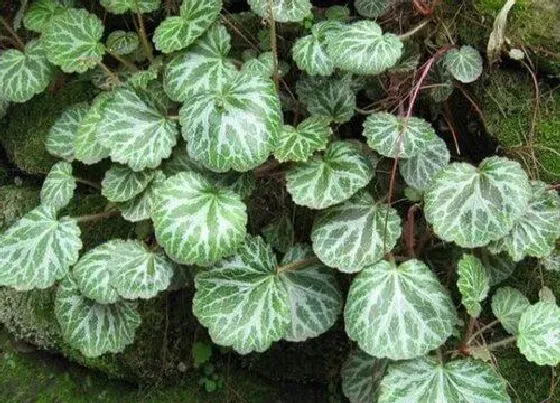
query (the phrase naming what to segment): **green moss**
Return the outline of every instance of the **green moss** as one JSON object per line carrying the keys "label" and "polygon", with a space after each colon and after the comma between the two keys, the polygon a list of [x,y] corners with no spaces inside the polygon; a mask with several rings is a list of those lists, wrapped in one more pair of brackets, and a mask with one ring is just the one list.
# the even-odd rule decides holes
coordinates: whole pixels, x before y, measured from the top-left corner
{"label": "green moss", "polygon": [[87,82],[73,82],[65,85],[54,94],[50,92],[45,92],[35,97],[23,104],[12,104],[7,113],[3,127],[3,131],[0,141],[6,151],[11,162],[25,172],[32,174],[46,174],[57,159],[46,152],[45,143],[50,127],[68,106],[78,102],[90,100],[94,94],[94,90],[91,84]]}
{"label": "green moss", "polygon": [[38,205],[40,201],[40,188],[29,186],[8,185],[0,187],[0,232],[11,226],[15,221]]}

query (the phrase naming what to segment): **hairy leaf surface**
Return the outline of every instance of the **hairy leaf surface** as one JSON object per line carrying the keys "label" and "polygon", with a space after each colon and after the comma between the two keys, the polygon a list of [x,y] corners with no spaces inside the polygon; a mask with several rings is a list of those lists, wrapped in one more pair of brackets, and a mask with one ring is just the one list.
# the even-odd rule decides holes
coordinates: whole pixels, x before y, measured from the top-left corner
{"label": "hairy leaf surface", "polygon": [[[277,22],[283,23],[288,22],[298,22],[303,21],[305,17],[311,14],[311,8],[312,6],[310,0],[272,0],[272,11],[273,19]],[[269,17],[269,0],[247,0],[253,12],[267,20]]]}
{"label": "hairy leaf surface", "polygon": [[495,293],[492,298],[491,308],[493,313],[507,331],[511,334],[516,335],[518,331],[519,322],[522,315],[530,305],[529,300],[517,289],[510,287],[500,287]]}
{"label": "hairy leaf surface", "polygon": [[528,307],[521,316],[518,327],[517,345],[522,354],[530,361],[537,363],[539,365],[550,365],[554,366],[560,363],[560,307],[553,303],[547,302],[540,302]]}
{"label": "hairy leaf surface", "polygon": [[52,166],[42,186],[40,195],[42,204],[49,205],[53,207],[57,211],[67,206],[71,199],[77,186],[77,182],[72,173],[72,165],[67,162],[59,162]]}
{"label": "hairy leaf surface", "polygon": [[101,184],[102,187],[101,192],[109,201],[116,202],[122,202],[130,200],[143,191],[148,185],[155,175],[154,171],[148,171],[136,172],[125,166],[121,166],[114,164],[105,174],[105,176]]}
{"label": "hairy leaf surface", "polygon": [[378,359],[358,349],[352,352],[344,363],[341,370],[342,388],[344,395],[349,399],[351,403],[376,402],[378,397],[380,380],[385,376],[387,368],[387,360],[382,359]]}
{"label": "hairy leaf surface", "polygon": [[81,123],[88,112],[89,108],[87,103],[83,102],[74,105],[65,110],[62,114],[51,127],[45,143],[46,148],[49,153],[53,155],[64,159],[70,162],[75,158],[75,140]]}
{"label": "hairy leaf surface", "polygon": [[465,307],[469,315],[476,318],[480,315],[482,309],[481,302],[487,297],[489,290],[489,277],[484,266],[480,260],[474,256],[465,254],[457,264],[457,272],[458,276],[457,285],[462,297],[462,303]]}
{"label": "hairy leaf surface", "polygon": [[295,128],[286,124],[280,132],[278,144],[274,154],[280,163],[288,161],[301,162],[307,161],[314,152],[324,150],[332,133],[332,131],[329,125],[329,119],[319,116],[311,116],[303,121]]}

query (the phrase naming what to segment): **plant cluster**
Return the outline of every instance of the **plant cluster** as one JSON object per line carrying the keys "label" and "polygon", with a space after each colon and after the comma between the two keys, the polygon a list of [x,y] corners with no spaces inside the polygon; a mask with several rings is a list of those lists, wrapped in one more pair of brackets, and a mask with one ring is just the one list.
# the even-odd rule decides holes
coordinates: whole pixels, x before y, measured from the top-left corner
{"label": "plant cluster", "polygon": [[[477,165],[453,159],[447,145],[426,119],[414,115],[417,98],[427,95],[435,102],[447,99],[456,83],[472,83],[482,74],[482,56],[470,46],[447,45],[431,49],[425,61],[409,39],[430,23],[428,18],[404,34],[387,33],[372,19],[387,9],[390,1],[356,0],[354,16],[343,6],[312,14],[310,0],[248,0],[249,9],[267,25],[263,35],[270,50],[261,52],[224,9],[221,0],[184,0],[177,11],[170,8],[152,33],[146,31],[145,14],[161,15],[160,0],[99,0],[106,12],[133,17],[137,31],[107,31],[98,15],[63,0],[36,0],[22,17],[29,41],[25,44],[8,24],[15,48],[0,52],[0,99],[3,104],[24,102],[46,89],[57,73],[81,73],[101,89],[91,103],[78,103],[64,112],[50,130],[45,148],[60,159],[44,180],[40,204],[0,236],[0,285],[25,290],[57,287],[55,313],[66,341],[87,356],[121,352],[131,342],[141,321],[135,301],[151,298],[170,287],[174,274],[188,266],[195,274],[194,314],[215,343],[243,354],[266,351],[276,341],[302,342],[330,330],[343,312],[344,329],[358,347],[342,368],[343,390],[351,401],[510,402],[504,382],[489,363],[493,349],[514,342],[526,359],[543,366],[560,363],[560,309],[549,289],[543,287],[540,300],[531,302],[518,289],[498,285],[512,273],[514,263],[528,257],[539,259],[545,270],[559,270],[560,198],[555,189],[530,179],[519,163],[497,155],[486,158]],[[289,214],[281,214],[259,234],[249,234],[247,201],[265,175],[280,180],[294,203],[314,216],[311,232],[299,235]],[[112,163],[99,188],[109,203],[102,211],[79,217],[63,215],[77,188],[76,163],[93,164],[109,158]],[[143,239],[112,239],[82,254],[79,223],[119,215],[132,222],[150,222],[150,234]],[[396,109],[356,107],[357,92],[375,92],[375,79],[405,74],[412,78]],[[423,258],[426,243],[460,247],[462,255],[456,267],[456,285]],[[277,37],[283,25],[298,33],[285,60],[279,60]],[[358,114],[367,115],[359,136],[347,137],[338,129]],[[476,330],[475,326],[492,289],[491,310],[497,321]],[[230,55],[232,34],[248,40],[240,61]],[[484,332],[499,323],[510,336],[485,343]],[[407,200],[394,200],[395,182],[405,180]],[[389,182],[380,181],[380,162],[390,162]],[[424,15],[429,12],[423,2],[413,2]],[[340,285],[342,277],[351,283],[347,294]],[[451,295],[461,295],[458,305]]]}

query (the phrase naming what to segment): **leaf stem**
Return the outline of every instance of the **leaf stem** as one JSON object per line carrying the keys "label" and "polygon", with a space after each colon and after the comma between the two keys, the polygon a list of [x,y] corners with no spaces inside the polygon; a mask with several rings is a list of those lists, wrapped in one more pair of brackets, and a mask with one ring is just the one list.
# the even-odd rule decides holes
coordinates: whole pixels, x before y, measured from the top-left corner
{"label": "leaf stem", "polygon": [[122,64],[127,68],[133,72],[137,72],[138,70],[137,66],[135,65],[131,62],[123,58],[119,55],[113,52],[109,51],[107,52],[115,59]]}
{"label": "leaf stem", "polygon": [[104,219],[109,218],[120,215],[120,211],[118,210],[110,210],[108,211],[101,212],[99,213],[89,214],[77,217],[73,217],[78,223],[82,223],[87,222],[103,220]]}
{"label": "leaf stem", "polygon": [[98,64],[102,69],[114,82],[114,83],[119,84],[120,82],[120,80],[117,74],[115,73],[110,69],[101,61],[99,61]]}
{"label": "leaf stem", "polygon": [[405,239],[407,250],[408,255],[411,259],[415,257],[415,214],[419,207],[419,204],[416,203],[409,207],[407,214],[406,233],[407,231],[406,237],[406,241]]}
{"label": "leaf stem", "polygon": [[321,263],[320,262],[320,261],[317,257],[313,257],[311,258],[301,259],[285,265],[277,267],[277,274],[279,274],[288,271],[293,271],[304,268],[313,264]]}
{"label": "leaf stem", "polygon": [[486,348],[491,351],[491,350],[495,350],[497,348],[511,343],[516,341],[516,336],[510,336],[510,337],[503,339],[497,342],[491,343],[486,345]]}
{"label": "leaf stem", "polygon": [[76,180],[77,182],[82,184],[87,185],[95,189],[100,190],[101,190],[101,186],[100,185],[96,183],[83,178],[79,178],[80,177],[76,178]]}
{"label": "leaf stem", "polygon": [[487,330],[491,328],[500,323],[499,320],[495,320],[482,327],[471,335],[467,342],[468,346],[469,345],[473,342],[478,335],[482,334]]}
{"label": "leaf stem", "polygon": [[411,30],[398,36],[401,41],[403,41],[414,35],[424,28],[431,20],[432,19],[426,19],[419,24]]}
{"label": "leaf stem", "polygon": [[147,36],[143,18],[142,14],[140,12],[138,5],[138,1],[136,0],[136,14],[138,22],[138,33],[145,51],[148,59],[150,63],[154,61],[153,51],[151,46],[147,38]]}
{"label": "leaf stem", "polygon": [[21,51],[25,50],[25,44],[21,38],[19,36],[10,26],[5,20],[4,18],[0,16],[0,22],[6,31],[10,34]]}
{"label": "leaf stem", "polygon": [[268,16],[270,27],[270,43],[273,54],[273,76],[275,84],[277,91],[279,88],[279,83],[278,60],[277,38],[276,36],[276,23],[274,19],[273,10],[273,4],[272,0],[268,0]]}

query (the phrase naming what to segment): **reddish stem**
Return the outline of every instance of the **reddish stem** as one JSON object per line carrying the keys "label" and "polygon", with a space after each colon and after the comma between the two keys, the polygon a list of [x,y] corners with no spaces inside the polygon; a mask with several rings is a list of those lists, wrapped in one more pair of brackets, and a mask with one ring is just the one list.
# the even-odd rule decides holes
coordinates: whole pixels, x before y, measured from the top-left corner
{"label": "reddish stem", "polygon": [[415,238],[414,234],[415,226],[415,214],[419,207],[418,203],[413,205],[409,207],[407,215],[406,238],[406,245],[409,257],[414,258],[415,256]]}

